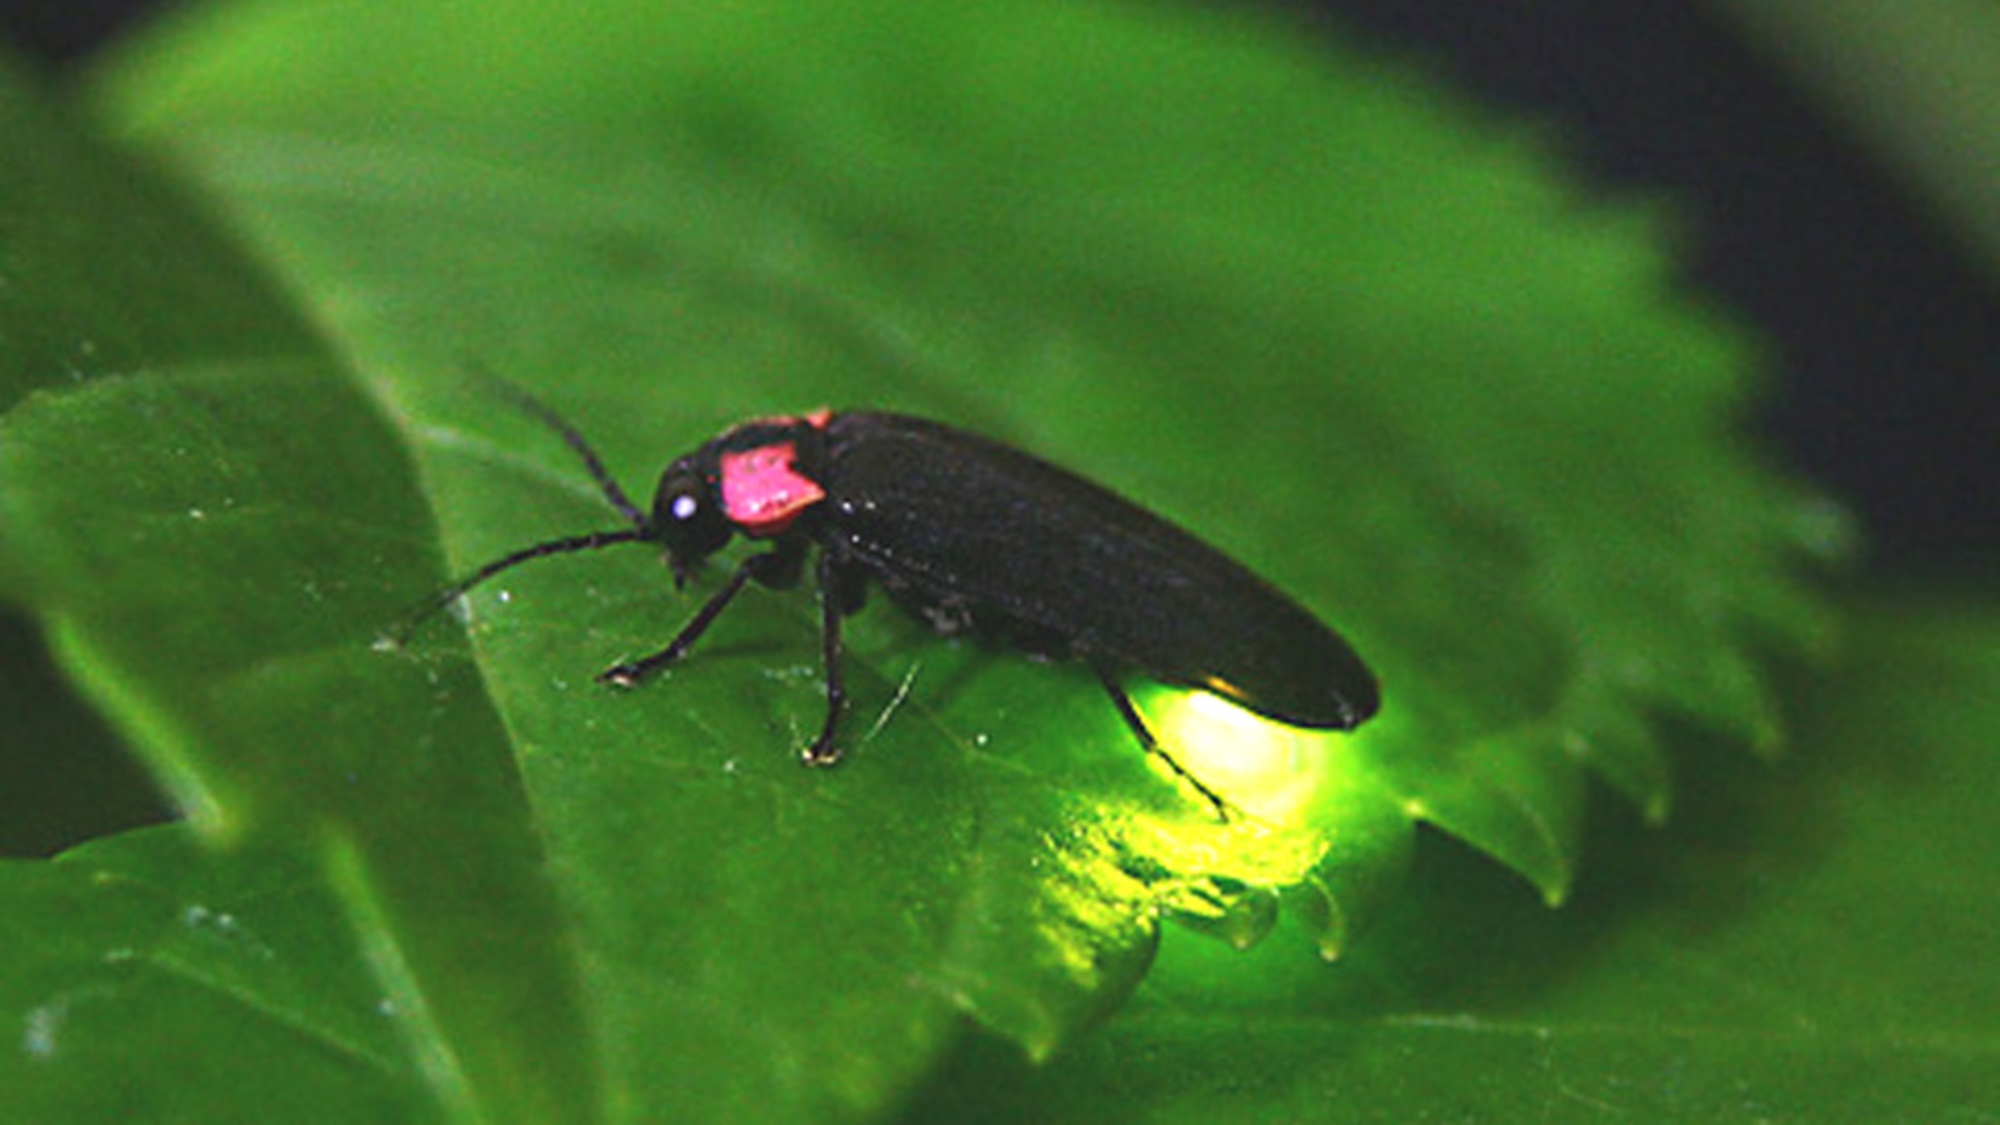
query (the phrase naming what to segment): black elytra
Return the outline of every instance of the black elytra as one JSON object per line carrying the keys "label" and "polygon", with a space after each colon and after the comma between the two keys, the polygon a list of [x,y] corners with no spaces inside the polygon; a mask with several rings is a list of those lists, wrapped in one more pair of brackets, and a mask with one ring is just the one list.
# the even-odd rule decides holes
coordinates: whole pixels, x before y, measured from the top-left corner
{"label": "black elytra", "polygon": [[601,672],[599,681],[626,688],[683,657],[748,583],[783,590],[799,584],[814,546],[821,604],[826,707],[822,730],[802,754],[808,765],[829,765],[842,756],[835,737],[844,710],[841,621],[861,607],[869,580],[942,634],[966,632],[1039,656],[1082,661],[1093,669],[1133,736],[1226,815],[1225,803],[1163,750],[1123,688],[1120,677],[1134,671],[1169,684],[1209,691],[1267,717],[1299,727],[1351,730],[1378,711],[1380,696],[1374,675],[1341,637],[1276,588],[1189,533],[1094,483],[1018,450],[934,421],[873,411],[818,412],[741,423],[666,468],[649,512],[633,504],[579,431],[542,403],[508,386],[517,405],[565,438],[627,527],[551,540],[508,553],[440,592],[429,607],[441,608],[493,576],[528,560],[627,543],[657,544],[665,549],[677,586],[736,535],[770,542],[768,551],[745,558],[664,648]]}

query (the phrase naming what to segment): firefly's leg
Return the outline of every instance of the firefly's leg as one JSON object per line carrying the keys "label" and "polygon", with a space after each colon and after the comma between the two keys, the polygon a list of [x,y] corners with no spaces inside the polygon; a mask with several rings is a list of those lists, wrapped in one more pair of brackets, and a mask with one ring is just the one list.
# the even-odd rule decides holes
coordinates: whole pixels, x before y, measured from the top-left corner
{"label": "firefly's leg", "polygon": [[746,559],[665,648],[640,659],[614,665],[598,675],[597,681],[628,689],[681,657],[707,630],[748,582],[754,580],[767,587],[783,588],[796,583],[803,559],[802,547],[783,542],[768,553]]}
{"label": "firefly's leg", "polygon": [[844,707],[845,693],[842,672],[841,624],[846,602],[851,601],[845,591],[854,584],[838,570],[830,552],[822,551],[818,560],[817,573],[822,613],[823,664],[826,693],[826,711],[821,733],[803,753],[804,763],[814,766],[832,765],[840,760],[843,751],[834,744],[835,732]]}
{"label": "firefly's leg", "polygon": [[1216,793],[1192,774],[1159,744],[1114,674],[1102,665],[1092,662],[1092,667],[1127,725],[1145,752],[1157,757],[1204,798],[1213,808],[1220,820],[1230,820],[1230,806]]}

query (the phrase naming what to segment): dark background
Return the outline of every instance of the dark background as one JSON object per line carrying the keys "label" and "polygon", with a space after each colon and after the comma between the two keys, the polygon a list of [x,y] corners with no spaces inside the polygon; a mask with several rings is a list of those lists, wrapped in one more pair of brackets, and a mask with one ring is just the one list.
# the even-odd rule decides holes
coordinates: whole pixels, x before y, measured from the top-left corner
{"label": "dark background", "polygon": [[[2000,281],[1986,278],[1931,217],[1763,59],[1687,0],[1291,0],[1330,31],[1365,38],[1455,78],[1468,93],[1557,126],[1572,157],[1608,190],[1669,199],[1687,222],[1688,281],[1741,311],[1776,343],[1783,372],[1760,423],[1805,473],[1850,503],[1870,530],[1870,566],[1881,576],[1989,581],[2000,546],[2000,492],[1993,479],[2000,460]],[[158,0],[0,0],[0,33],[56,69],[81,59]]]}
{"label": "dark background", "polygon": [[[1803,473],[1848,502],[1869,530],[1871,574],[1898,584],[1969,582],[1991,591],[2000,547],[2000,491],[1993,480],[2000,449],[2000,289],[1930,216],[1763,59],[1687,0],[1291,0],[1332,33],[1362,38],[1457,81],[1467,93],[1536,121],[1553,122],[1571,156],[1607,193],[1668,200],[1684,222],[1687,282],[1737,310],[1772,340],[1782,370],[1758,423]],[[76,839],[164,814],[95,715],[71,697],[44,661],[10,660],[0,699],[0,730],[64,730],[41,741],[64,754],[0,754],[0,855],[43,854]],[[0,0],[0,35],[59,74],[153,6],[158,0]],[[33,648],[35,634],[17,618],[0,617],[0,647]],[[50,814],[34,824],[21,802]]]}

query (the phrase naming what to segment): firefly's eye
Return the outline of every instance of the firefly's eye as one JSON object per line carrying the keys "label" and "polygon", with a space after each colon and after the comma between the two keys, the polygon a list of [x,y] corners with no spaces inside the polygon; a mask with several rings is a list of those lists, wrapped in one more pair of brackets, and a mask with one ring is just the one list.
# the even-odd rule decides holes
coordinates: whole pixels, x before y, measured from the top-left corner
{"label": "firefly's eye", "polygon": [[662,475],[656,495],[652,518],[659,537],[673,557],[685,563],[695,562],[719,549],[728,542],[734,530],[715,498],[713,486],[693,466],[677,463]]}

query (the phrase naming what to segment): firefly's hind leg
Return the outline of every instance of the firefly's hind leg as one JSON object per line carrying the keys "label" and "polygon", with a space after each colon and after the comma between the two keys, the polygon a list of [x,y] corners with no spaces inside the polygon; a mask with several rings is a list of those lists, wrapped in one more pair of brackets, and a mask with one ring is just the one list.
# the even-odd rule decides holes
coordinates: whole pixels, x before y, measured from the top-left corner
{"label": "firefly's hind leg", "polygon": [[1160,745],[1114,674],[1103,665],[1092,662],[1092,667],[1125,722],[1145,752],[1155,756],[1195,790],[1211,805],[1218,818],[1224,821],[1231,820],[1231,807],[1224,799],[1191,773]]}

